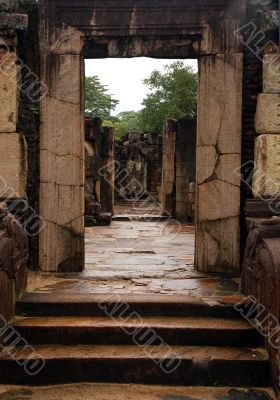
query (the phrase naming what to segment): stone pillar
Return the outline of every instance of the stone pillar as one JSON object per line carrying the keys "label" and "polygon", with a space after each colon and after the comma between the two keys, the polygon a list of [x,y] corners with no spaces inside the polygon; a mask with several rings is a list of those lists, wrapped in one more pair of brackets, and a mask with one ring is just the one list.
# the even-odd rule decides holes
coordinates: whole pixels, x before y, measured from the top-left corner
{"label": "stone pillar", "polygon": [[[6,202],[11,209],[17,212],[17,205],[26,201],[27,167],[27,150],[26,143],[23,136],[17,132],[18,110],[19,104],[21,69],[17,62],[17,31],[26,28],[28,20],[26,15],[22,14],[16,14],[17,6],[17,1],[8,1],[0,3],[0,140],[1,144],[0,149],[0,200]],[[5,272],[0,271],[0,314],[8,322],[13,318],[14,314],[15,292],[15,281],[9,278]]]}
{"label": "stone pillar", "polygon": [[167,120],[164,127],[163,138],[163,144],[162,167],[162,175],[161,198],[161,204],[163,211],[163,213],[169,216],[174,216],[175,212],[175,178],[175,161],[176,143],[177,121],[173,120]]}
{"label": "stone pillar", "polygon": [[[59,51],[67,54],[42,54],[41,68],[42,78],[48,89],[48,94],[41,99],[40,164],[40,215],[44,221],[44,227],[40,234],[39,246],[40,252],[40,269],[44,271],[70,272],[81,271],[84,267],[84,157],[84,130],[83,81],[84,71],[83,62],[77,49],[72,48],[70,38],[66,45],[70,45],[71,49],[59,47]],[[71,37],[74,40],[74,33]]]}
{"label": "stone pillar", "polygon": [[193,222],[194,213],[193,206],[192,197],[190,194],[191,189],[195,183],[196,177],[196,125],[197,123],[196,118],[184,118],[178,121],[178,128],[176,142],[176,219],[183,222]]}
{"label": "stone pillar", "polygon": [[241,161],[241,138],[242,104],[243,54],[241,53],[203,56],[199,62],[200,73],[199,82],[198,117],[197,148],[197,184],[196,207],[196,269],[203,272],[238,273],[240,269],[240,229],[239,225],[240,207],[240,176],[239,172]]}
{"label": "stone pillar", "polygon": [[114,200],[115,178],[115,133],[112,127],[104,127],[103,129],[101,141],[101,157],[102,161],[101,172],[101,181],[100,185],[101,199],[101,211],[107,213],[114,214]]}

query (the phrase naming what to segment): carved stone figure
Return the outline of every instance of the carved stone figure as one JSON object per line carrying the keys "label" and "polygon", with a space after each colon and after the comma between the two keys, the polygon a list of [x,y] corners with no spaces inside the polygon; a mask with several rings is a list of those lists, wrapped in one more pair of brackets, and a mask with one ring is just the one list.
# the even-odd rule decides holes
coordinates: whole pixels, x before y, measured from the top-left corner
{"label": "carved stone figure", "polygon": [[267,346],[270,356],[270,361],[273,381],[278,388],[280,380],[280,373],[279,358],[280,354],[279,347],[279,336],[280,302],[279,296],[280,288],[280,217],[275,217],[268,220],[262,220],[260,224],[257,222],[255,228],[250,233],[247,240],[242,276],[242,289],[243,293],[254,298],[255,306],[255,315],[253,315],[255,322],[258,321],[258,325],[267,337]]}
{"label": "carved stone figure", "polygon": [[27,236],[23,228],[13,215],[9,213],[6,204],[0,202],[0,270],[4,271],[10,279],[15,279],[16,285],[16,291],[18,294],[25,284],[25,281],[27,269],[27,263],[29,255],[28,246],[28,241]]}
{"label": "carved stone figure", "polygon": [[147,190],[147,165],[146,158],[148,151],[145,145],[141,140],[141,134],[137,132],[132,132],[129,137],[129,142],[127,146],[128,161],[127,162],[127,170],[129,174],[128,180],[127,193],[128,198],[135,198],[137,197]]}

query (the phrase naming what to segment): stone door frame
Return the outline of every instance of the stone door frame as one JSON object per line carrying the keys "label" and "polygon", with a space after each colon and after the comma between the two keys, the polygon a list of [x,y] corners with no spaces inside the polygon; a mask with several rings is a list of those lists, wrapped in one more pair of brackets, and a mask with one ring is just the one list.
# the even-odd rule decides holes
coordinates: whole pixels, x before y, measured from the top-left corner
{"label": "stone door frame", "polygon": [[241,25],[246,11],[243,0],[128,0],[39,0],[39,14],[41,61],[41,80],[48,86],[48,95],[41,100],[40,163],[41,172],[40,183],[40,214],[45,221],[45,226],[40,235],[40,268],[44,271],[72,272],[82,270],[84,266],[84,139],[84,58],[129,57],[147,56],[161,58],[199,58],[199,84],[197,150],[196,253],[195,267],[201,271],[235,273],[240,270],[240,177],[234,172],[240,168],[241,158],[242,84],[243,72],[243,49],[234,33]]}

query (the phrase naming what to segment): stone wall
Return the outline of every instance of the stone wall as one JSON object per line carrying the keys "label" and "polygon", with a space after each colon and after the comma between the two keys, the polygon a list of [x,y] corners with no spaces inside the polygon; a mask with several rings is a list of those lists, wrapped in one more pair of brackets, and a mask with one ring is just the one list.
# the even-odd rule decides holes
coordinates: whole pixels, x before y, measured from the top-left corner
{"label": "stone wall", "polygon": [[[248,230],[258,227],[248,238],[242,277],[244,293],[249,296],[253,295],[256,299],[258,307],[264,307],[261,318],[263,323],[265,319],[265,313],[270,315],[269,325],[265,327],[269,338],[266,342],[269,352],[273,382],[279,396],[280,386],[279,346],[274,346],[273,341],[275,322],[279,321],[279,281],[279,251],[280,245],[279,220],[267,221],[268,217],[280,215],[279,205],[280,193],[280,62],[278,46],[278,1],[251,1],[250,12],[247,19],[253,21],[259,30],[251,38],[258,38],[258,42],[250,43],[250,49],[246,48],[246,60],[251,60],[250,64],[257,71],[254,78],[253,73],[246,83],[246,75],[244,78],[245,90],[244,96],[253,95],[245,103],[243,109],[250,109],[246,120],[245,112],[243,118],[243,158],[246,162],[243,169],[243,199],[247,197],[246,208],[247,224]],[[278,326],[276,330],[275,341],[278,336]],[[244,131],[247,131],[248,135],[244,136]],[[248,142],[248,149],[244,146]]]}
{"label": "stone wall", "polygon": [[[23,135],[17,130],[18,114],[21,80],[21,66],[17,63],[18,47],[18,33],[27,27],[28,20],[27,15],[19,13],[17,1],[8,1],[0,3],[0,139],[1,143],[0,150],[0,178],[1,182],[0,186],[1,192],[0,196],[2,201],[9,199],[13,199],[13,204],[26,197],[27,171],[27,151],[26,142]],[[15,290],[15,284],[13,279],[8,278],[5,272],[0,271],[0,315],[9,321],[13,316],[14,312]]]}

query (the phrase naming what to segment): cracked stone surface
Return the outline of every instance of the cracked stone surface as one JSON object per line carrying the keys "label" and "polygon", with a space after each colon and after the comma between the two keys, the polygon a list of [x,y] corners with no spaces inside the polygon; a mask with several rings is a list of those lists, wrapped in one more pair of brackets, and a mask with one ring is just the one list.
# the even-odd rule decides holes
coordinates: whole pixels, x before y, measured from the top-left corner
{"label": "cracked stone surface", "polygon": [[179,225],[173,224],[166,226],[165,222],[114,222],[108,227],[95,227],[86,229],[86,269],[80,273],[53,274],[43,273],[29,273],[28,291],[33,292],[94,293],[98,294],[111,293],[128,295],[149,294],[176,295],[189,296],[214,301],[236,302],[240,299],[239,288],[239,279],[219,278],[201,273],[194,270],[194,245],[195,237],[194,226],[183,224]]}
{"label": "cracked stone surface", "polygon": [[197,185],[198,183],[196,208],[197,226],[197,270],[207,272],[239,273],[240,269],[239,229],[240,201],[240,175],[239,170],[241,162],[241,138],[242,86],[241,88],[243,64],[241,53],[227,55],[213,55],[204,57],[200,60],[201,78],[199,84],[200,97],[198,101],[199,115],[204,117],[199,118],[197,140],[198,148]]}

